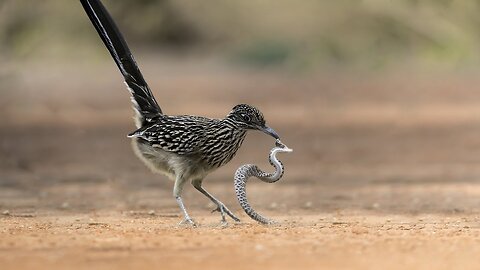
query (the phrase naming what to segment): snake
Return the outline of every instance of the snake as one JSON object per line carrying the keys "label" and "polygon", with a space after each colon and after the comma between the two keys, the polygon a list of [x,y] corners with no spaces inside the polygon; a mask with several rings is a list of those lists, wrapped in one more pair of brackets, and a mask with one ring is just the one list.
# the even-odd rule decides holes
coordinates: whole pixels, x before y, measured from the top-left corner
{"label": "snake", "polygon": [[269,162],[275,169],[274,173],[263,172],[257,165],[251,164],[246,164],[239,167],[235,172],[234,181],[235,192],[240,205],[248,216],[262,224],[271,224],[274,222],[261,215],[253,209],[247,199],[246,186],[248,179],[253,176],[266,183],[274,183],[281,179],[284,173],[284,166],[281,161],[277,159],[276,154],[283,152],[292,152],[293,150],[289,148],[278,139],[277,138],[274,148],[270,151],[269,158]]}

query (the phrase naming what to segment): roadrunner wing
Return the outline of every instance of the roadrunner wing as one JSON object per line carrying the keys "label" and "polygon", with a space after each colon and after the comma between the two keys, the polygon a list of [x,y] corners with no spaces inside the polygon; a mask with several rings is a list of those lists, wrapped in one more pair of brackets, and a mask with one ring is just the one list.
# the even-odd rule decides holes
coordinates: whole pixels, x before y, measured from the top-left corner
{"label": "roadrunner wing", "polygon": [[188,154],[195,154],[205,142],[205,130],[209,129],[217,121],[211,119],[195,116],[167,116],[159,118],[154,124],[144,126],[128,135],[131,138],[140,138],[146,141],[154,147],[163,149],[164,151],[173,152],[181,155]]}
{"label": "roadrunner wing", "polygon": [[132,95],[132,101],[141,125],[143,125],[158,117],[162,112],[153,95],[148,85],[144,79],[127,44],[107,10],[99,0],[80,0],[81,3],[90,20],[94,26],[102,40],[112,56],[124,78],[127,85]]}

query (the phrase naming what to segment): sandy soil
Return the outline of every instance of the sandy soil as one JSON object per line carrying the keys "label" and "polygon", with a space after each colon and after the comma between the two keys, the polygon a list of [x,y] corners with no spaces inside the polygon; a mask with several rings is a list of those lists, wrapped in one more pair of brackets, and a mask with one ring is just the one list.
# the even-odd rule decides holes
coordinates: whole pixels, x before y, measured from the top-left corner
{"label": "sandy soil", "polygon": [[48,269],[85,269],[93,266],[97,269],[156,268],[165,269],[195,267],[207,269],[299,269],[447,269],[477,269],[480,262],[478,256],[480,249],[478,218],[469,216],[423,215],[419,217],[384,215],[375,215],[352,213],[312,215],[302,214],[283,216],[273,216],[282,224],[267,227],[249,222],[233,224],[225,228],[219,227],[217,219],[195,213],[202,225],[196,229],[174,226],[179,218],[163,214],[153,215],[138,212],[116,213],[103,213],[91,214],[55,214],[31,218],[19,217],[2,218],[1,223],[2,228],[1,257],[2,269],[37,268]]}
{"label": "sandy soil", "polygon": [[235,103],[248,102],[262,108],[269,124],[277,130],[294,153],[281,156],[287,169],[283,180],[273,185],[252,181],[248,188],[250,201],[258,211],[278,221],[274,226],[258,225],[242,213],[234,196],[232,174],[243,163],[255,163],[268,169],[267,155],[274,142],[265,136],[255,133],[250,134],[239,154],[230,164],[210,175],[204,186],[242,217],[242,223],[221,227],[218,213],[211,214],[212,205],[199,193],[187,187],[184,201],[199,224],[199,228],[179,227],[180,215],[171,194],[172,184],[161,176],[152,174],[133,156],[126,134],[133,129],[128,97],[111,62],[46,68],[31,63],[0,69],[1,86],[0,111],[4,117],[0,130],[0,269],[43,269],[62,268],[129,269],[154,268],[256,269],[479,269],[480,262],[480,95],[476,88],[480,81],[475,74],[429,74],[410,72],[378,74],[340,73],[291,74],[283,72],[235,70],[207,60],[183,61],[144,56],[138,58],[163,110],[171,114],[195,114],[221,118]]}

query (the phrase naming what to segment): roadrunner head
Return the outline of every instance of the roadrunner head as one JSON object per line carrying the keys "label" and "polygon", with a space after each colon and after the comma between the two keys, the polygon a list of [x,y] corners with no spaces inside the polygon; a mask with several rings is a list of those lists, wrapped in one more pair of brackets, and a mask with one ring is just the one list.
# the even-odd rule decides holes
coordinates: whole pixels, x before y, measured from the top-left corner
{"label": "roadrunner head", "polygon": [[271,128],[266,125],[264,117],[262,113],[256,108],[250,105],[246,104],[240,104],[233,107],[232,111],[228,114],[227,118],[232,120],[240,127],[245,129],[249,129],[258,130],[263,132],[275,138],[275,139],[279,139],[279,135]]}

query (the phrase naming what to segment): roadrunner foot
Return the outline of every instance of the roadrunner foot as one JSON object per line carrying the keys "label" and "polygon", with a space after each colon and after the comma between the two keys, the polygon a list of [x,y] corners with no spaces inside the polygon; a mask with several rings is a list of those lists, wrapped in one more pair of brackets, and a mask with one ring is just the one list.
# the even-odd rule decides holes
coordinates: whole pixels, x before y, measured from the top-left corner
{"label": "roadrunner foot", "polygon": [[233,219],[234,221],[239,222],[240,222],[240,219],[233,214],[223,203],[219,202],[217,204],[217,208],[213,210],[212,209],[212,213],[217,211],[221,213],[222,219],[222,223],[226,223],[225,213]]}
{"label": "roadrunner foot", "polygon": [[197,225],[194,221],[194,220],[190,218],[186,218],[182,220],[179,224],[180,225],[184,225],[188,226],[197,227]]}

